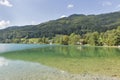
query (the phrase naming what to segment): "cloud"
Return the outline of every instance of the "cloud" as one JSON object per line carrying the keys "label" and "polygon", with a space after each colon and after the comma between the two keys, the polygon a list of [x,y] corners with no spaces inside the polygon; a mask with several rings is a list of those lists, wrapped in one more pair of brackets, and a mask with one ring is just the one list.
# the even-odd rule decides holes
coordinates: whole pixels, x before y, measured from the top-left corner
{"label": "cloud", "polygon": [[6,28],[10,25],[10,21],[1,20],[0,23],[0,29],[2,29]]}
{"label": "cloud", "polygon": [[69,9],[74,8],[74,5],[72,4],[70,4],[66,7]]}
{"label": "cloud", "polygon": [[111,2],[107,1],[106,1],[102,3],[102,6],[111,6],[113,4]]}
{"label": "cloud", "polygon": [[66,15],[63,15],[59,18],[63,18],[67,16]]}
{"label": "cloud", "polygon": [[12,7],[13,5],[7,0],[0,0],[0,5],[7,6],[8,7]]}

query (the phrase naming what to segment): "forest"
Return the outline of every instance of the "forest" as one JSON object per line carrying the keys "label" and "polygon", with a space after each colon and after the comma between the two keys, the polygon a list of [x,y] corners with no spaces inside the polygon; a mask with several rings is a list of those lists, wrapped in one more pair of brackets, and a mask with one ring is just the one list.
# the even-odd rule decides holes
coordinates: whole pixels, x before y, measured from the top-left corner
{"label": "forest", "polygon": [[119,25],[117,29],[109,30],[105,31],[107,32],[102,32],[100,33],[96,31],[97,32],[93,32],[87,33],[83,36],[82,36],[78,34],[72,33],[69,35],[56,35],[55,37],[49,38],[45,37],[39,38],[21,38],[7,39],[3,42],[6,43],[24,43],[35,44],[39,44],[37,43],[42,44],[51,44],[49,43],[56,44],[71,45],[85,45],[87,44],[95,46],[119,46],[120,44],[120,27]]}
{"label": "forest", "polygon": [[68,45],[72,44],[74,45],[79,44],[81,45],[86,44],[98,46],[108,45],[109,46],[115,46],[120,45],[120,20],[119,15],[120,17],[120,12],[116,12],[112,13],[102,14],[97,15],[93,15],[75,14],[71,15],[67,17],[61,18],[56,20],[52,20],[47,22],[36,25],[17,26],[13,26],[5,29],[0,30],[0,42],[3,43],[47,43],[45,44],[51,43]]}

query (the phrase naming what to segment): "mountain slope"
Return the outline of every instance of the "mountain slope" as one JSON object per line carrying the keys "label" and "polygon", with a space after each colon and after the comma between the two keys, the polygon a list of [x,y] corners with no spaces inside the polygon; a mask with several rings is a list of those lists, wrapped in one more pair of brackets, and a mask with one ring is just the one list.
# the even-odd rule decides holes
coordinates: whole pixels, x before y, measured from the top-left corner
{"label": "mountain slope", "polygon": [[54,20],[44,23],[37,25],[30,25],[19,27],[15,26],[17,27],[11,27],[1,30],[0,31],[0,39],[2,40],[6,39],[19,38],[28,38],[45,37],[52,37],[56,35],[57,34],[64,34],[68,35],[72,33],[76,33],[82,35],[83,35],[88,32],[92,32],[96,31],[101,32],[106,32],[104,31],[109,30],[117,28],[120,24],[120,12],[113,12],[115,13],[111,13],[96,15],[87,15],[79,14],[81,15],[75,14],[71,15],[71,16],[55,20]]}

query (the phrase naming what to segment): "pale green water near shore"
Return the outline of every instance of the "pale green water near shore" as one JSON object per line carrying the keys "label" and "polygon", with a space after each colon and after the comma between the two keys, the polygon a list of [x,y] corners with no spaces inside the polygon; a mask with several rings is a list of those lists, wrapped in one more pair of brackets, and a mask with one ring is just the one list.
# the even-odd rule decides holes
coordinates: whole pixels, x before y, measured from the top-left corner
{"label": "pale green water near shore", "polygon": [[[43,73],[44,72],[44,75],[49,76],[49,77],[52,76],[51,80],[54,78],[53,80],[58,80],[60,76],[62,80],[62,78],[65,78],[61,76],[67,75],[68,80],[69,80],[70,77],[72,76],[68,75],[69,72],[70,74],[98,74],[98,75],[106,75],[106,76],[110,76],[110,77],[120,77],[120,49],[119,48],[107,48],[107,47],[85,47],[85,46],[61,46],[61,45],[53,45],[53,46],[50,46],[50,45],[44,45],[44,48],[43,45],[37,45],[37,46],[30,45],[19,45],[19,47],[17,47],[18,45],[16,47],[15,44],[14,45],[15,47],[18,48],[16,50],[21,50],[21,51],[15,51],[15,48],[14,49],[13,48],[10,48],[11,51],[10,52],[5,52],[5,53],[0,54],[0,57],[5,57],[0,59],[1,59],[0,66],[0,74],[2,74],[2,76],[4,76],[5,77],[6,72],[8,75],[11,74],[11,76],[13,76],[12,74],[16,74],[14,77],[17,78],[16,76],[22,77],[23,76],[24,79],[23,80],[25,80],[26,77],[25,77],[25,75],[28,75],[29,73],[31,73],[30,75],[33,75],[31,76],[33,78],[35,77],[36,79],[39,79],[40,76],[41,74],[43,76],[41,73]],[[26,79],[26,80],[33,80],[33,79]],[[22,47],[23,48],[22,50],[19,47]],[[47,80],[45,79],[45,76],[44,76],[44,80]],[[13,44],[11,44],[11,46],[13,46]],[[57,75],[56,76],[54,76],[57,73]],[[22,73],[23,75],[20,75]],[[2,44],[0,46],[2,46]],[[32,46],[31,48],[30,46]],[[25,48],[25,50],[23,50]],[[65,73],[63,74],[63,72]],[[13,71],[10,71],[13,70]],[[27,76],[30,77],[30,76]],[[10,45],[9,46],[10,47]],[[17,74],[18,73],[18,75]],[[69,78],[68,77],[69,76]]]}

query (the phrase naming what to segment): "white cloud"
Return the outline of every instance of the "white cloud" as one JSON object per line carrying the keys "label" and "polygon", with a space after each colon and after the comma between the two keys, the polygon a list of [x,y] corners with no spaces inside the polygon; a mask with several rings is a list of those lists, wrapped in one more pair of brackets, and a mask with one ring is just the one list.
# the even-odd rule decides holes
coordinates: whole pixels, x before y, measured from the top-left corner
{"label": "white cloud", "polygon": [[66,15],[63,15],[59,18],[63,18],[67,16]]}
{"label": "white cloud", "polygon": [[10,25],[10,21],[6,21],[2,20],[0,22],[0,29],[2,29],[6,28]]}
{"label": "white cloud", "polygon": [[113,4],[111,2],[107,1],[106,1],[102,3],[102,6],[111,6]]}
{"label": "white cloud", "polygon": [[7,6],[8,7],[12,7],[13,5],[7,0],[0,0],[0,5]]}
{"label": "white cloud", "polygon": [[74,8],[74,5],[72,4],[70,4],[66,7],[69,9]]}

